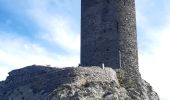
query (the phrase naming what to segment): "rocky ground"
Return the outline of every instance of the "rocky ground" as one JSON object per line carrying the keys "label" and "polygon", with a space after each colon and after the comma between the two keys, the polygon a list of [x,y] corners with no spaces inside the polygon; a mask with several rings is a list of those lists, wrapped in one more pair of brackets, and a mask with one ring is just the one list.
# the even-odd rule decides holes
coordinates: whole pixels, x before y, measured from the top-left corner
{"label": "rocky ground", "polygon": [[134,83],[130,85],[133,85],[140,84],[140,86],[139,90],[133,89],[135,88],[129,88],[132,86],[128,86],[130,81],[122,81],[122,76],[123,70],[114,70],[110,68],[90,67],[79,67],[57,68],[44,66],[32,65],[33,66],[28,66],[24,68],[11,71],[9,75],[5,81],[1,81],[0,84],[0,100],[159,100],[157,93],[153,91],[152,87],[145,81],[141,79],[142,80],[135,82],[131,82]]}

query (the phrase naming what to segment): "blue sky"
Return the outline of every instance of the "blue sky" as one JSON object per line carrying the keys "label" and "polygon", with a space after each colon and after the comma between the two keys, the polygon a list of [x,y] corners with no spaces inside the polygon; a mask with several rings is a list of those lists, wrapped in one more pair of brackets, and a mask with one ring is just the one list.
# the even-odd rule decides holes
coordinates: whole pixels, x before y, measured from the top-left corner
{"label": "blue sky", "polygon": [[[80,46],[80,0],[0,0],[0,80],[4,80],[10,70],[23,67],[29,65],[36,64],[47,65],[49,64],[53,66],[60,67],[76,66],[79,64]],[[169,78],[170,74],[170,66],[168,58],[170,57],[170,44],[169,46],[170,41],[169,36],[170,38],[170,6],[169,8],[170,0],[136,0],[137,24],[138,37],[139,57],[139,66],[142,77],[150,83],[159,94],[161,96],[161,100],[170,100],[170,97],[168,93],[170,89],[170,82]]]}

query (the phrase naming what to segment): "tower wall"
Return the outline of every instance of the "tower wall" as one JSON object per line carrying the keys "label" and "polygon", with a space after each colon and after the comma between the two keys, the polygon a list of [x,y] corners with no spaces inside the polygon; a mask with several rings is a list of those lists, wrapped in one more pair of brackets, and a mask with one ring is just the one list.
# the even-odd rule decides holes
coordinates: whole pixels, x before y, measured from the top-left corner
{"label": "tower wall", "polygon": [[81,65],[84,66],[101,66],[103,62],[105,66],[112,67],[113,69],[122,68],[126,68],[124,67],[130,68],[127,70],[133,70],[135,67],[138,71],[138,64],[137,43],[136,27],[135,8],[135,1],[133,0],[81,0]]}

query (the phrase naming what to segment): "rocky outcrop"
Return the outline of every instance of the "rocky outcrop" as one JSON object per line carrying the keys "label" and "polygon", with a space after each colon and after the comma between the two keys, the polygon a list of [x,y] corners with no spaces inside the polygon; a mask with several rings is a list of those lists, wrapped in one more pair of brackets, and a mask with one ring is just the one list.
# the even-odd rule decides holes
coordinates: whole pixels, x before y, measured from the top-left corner
{"label": "rocky outcrop", "polygon": [[[121,70],[116,70],[116,71],[110,68],[90,67],[79,67],[73,68],[75,67],[63,68],[56,68],[44,66],[31,65],[33,66],[28,66],[24,68],[11,71],[9,75],[5,81],[0,82],[0,100],[159,100],[159,99],[158,95],[154,92],[152,88],[146,81],[142,80],[141,80],[135,83],[141,85],[143,90],[141,91],[140,92],[132,88],[128,88],[129,83],[127,83],[131,81],[124,82],[122,76],[123,71]],[[134,85],[136,84],[132,84],[130,85]]]}

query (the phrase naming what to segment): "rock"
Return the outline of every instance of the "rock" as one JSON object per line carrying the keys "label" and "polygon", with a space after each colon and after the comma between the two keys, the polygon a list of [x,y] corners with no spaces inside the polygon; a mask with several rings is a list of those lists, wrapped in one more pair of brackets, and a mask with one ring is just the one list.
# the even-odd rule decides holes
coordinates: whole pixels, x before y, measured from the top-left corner
{"label": "rock", "polygon": [[11,71],[9,75],[5,81],[0,82],[0,100],[159,100],[159,98],[157,94],[153,90],[151,86],[145,81],[140,79],[140,83],[132,84],[133,85],[140,84],[140,89],[138,90],[141,90],[141,86],[144,91],[139,91],[135,89],[137,88],[126,88],[131,86],[124,86],[128,84],[127,83],[122,81],[121,75],[123,71],[117,70],[116,71],[110,68],[105,67],[104,69],[103,69],[99,67],[81,67],[73,68],[75,67],[63,68],[56,68],[44,66],[31,65],[33,66],[28,66],[24,68]]}

